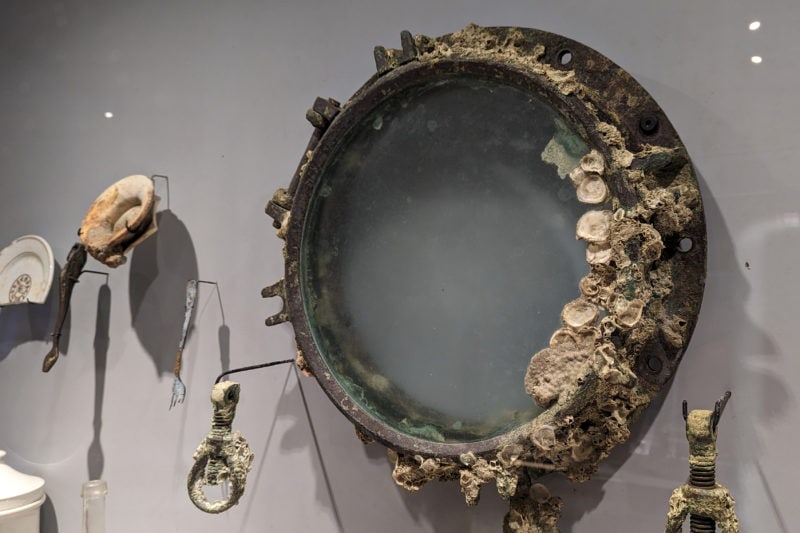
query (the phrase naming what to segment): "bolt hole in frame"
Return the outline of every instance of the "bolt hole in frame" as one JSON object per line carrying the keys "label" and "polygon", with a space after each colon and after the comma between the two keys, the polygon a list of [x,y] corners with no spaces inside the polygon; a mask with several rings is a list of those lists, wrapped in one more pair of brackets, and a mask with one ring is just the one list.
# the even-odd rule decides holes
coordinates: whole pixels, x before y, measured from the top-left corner
{"label": "bolt hole in frame", "polygon": [[684,253],[688,252],[692,249],[693,245],[691,238],[681,238],[678,244],[678,251]]}
{"label": "bolt hole in frame", "polygon": [[[629,427],[677,369],[696,322],[704,288],[706,240],[702,201],[689,157],[670,122],[646,91],[621,68],[589,47],[537,29],[472,27],[434,39],[402,32],[402,49],[375,48],[377,73],[345,104],[319,98],[308,114],[315,129],[290,187],[277,190],[266,208],[285,242],[286,277],[262,293],[283,298],[285,307],[267,323],[291,322],[295,330],[300,368],[315,377],[333,402],[354,424],[362,441],[378,440],[389,448],[398,485],[417,491],[426,481],[458,479],[468,504],[477,503],[481,485],[493,479],[512,507],[505,521],[534,521],[561,506],[551,498],[528,499],[533,478],[555,470],[578,482],[589,479],[611,448],[630,437]],[[487,304],[505,265],[527,264],[525,247],[479,248],[494,238],[480,234],[471,239],[475,249],[492,252],[489,260],[458,255],[465,250],[448,248],[465,227],[468,216],[430,217],[449,209],[453,195],[502,243],[518,227],[553,237],[549,220],[570,218],[585,251],[581,275],[571,287],[553,283],[559,269],[544,264],[511,281],[512,289],[490,313],[467,318],[469,303]],[[492,425],[463,413],[452,414],[415,387],[441,362],[443,389],[455,374],[468,376],[453,394],[468,404],[470,391],[485,391],[469,379],[483,363],[503,368],[512,384],[532,397],[530,412],[512,406],[511,424]],[[529,164],[533,181],[553,186],[549,193],[565,205],[577,198],[581,212],[540,209],[540,219],[524,221],[486,209],[497,183]],[[386,339],[425,341],[424,330],[380,318],[416,315],[453,318],[420,363],[412,349],[387,357]],[[544,317],[519,311],[516,300],[539,300],[552,285],[559,305],[547,304],[553,330],[521,351],[513,333],[544,321]],[[446,342],[463,322],[476,341],[492,339],[472,360]],[[419,249],[453,251],[439,272],[436,265],[403,262]],[[561,256],[560,237],[538,241],[540,255]],[[486,95],[491,117],[469,116],[477,95]],[[479,168],[482,179],[491,174],[486,161],[502,171],[471,189],[470,168]],[[497,196],[508,201],[528,196],[513,178],[512,193]],[[507,340],[523,367],[499,355]],[[475,263],[497,267],[482,270],[483,281],[468,277]],[[454,163],[443,156],[456,144],[465,147]],[[540,130],[518,128],[514,116],[539,126]],[[430,310],[423,306],[435,297],[449,304]],[[483,135],[476,145],[458,131]],[[515,168],[516,150],[528,152]],[[402,282],[402,275],[417,276],[417,282]],[[402,308],[406,292],[414,305]],[[449,233],[441,229],[456,219]]]}

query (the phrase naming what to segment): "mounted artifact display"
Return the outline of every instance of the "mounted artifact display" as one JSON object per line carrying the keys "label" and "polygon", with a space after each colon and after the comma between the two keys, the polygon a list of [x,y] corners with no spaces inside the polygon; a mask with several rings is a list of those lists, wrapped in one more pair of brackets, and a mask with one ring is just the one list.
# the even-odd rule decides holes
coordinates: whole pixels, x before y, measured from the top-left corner
{"label": "mounted artifact display", "polygon": [[74,243],[70,250],[64,266],[59,275],[59,299],[57,315],[52,338],[52,345],[50,351],[45,355],[42,368],[43,372],[48,372],[55,364],[59,357],[59,345],[63,327],[69,311],[72,293],[75,284],[78,283],[87,259],[87,253],[85,247],[80,243]]}
{"label": "mounted artifact display", "polygon": [[18,238],[0,251],[0,307],[25,303],[33,303],[40,304],[44,303],[48,296],[54,275],[54,257],[50,246],[44,238],[34,235],[25,235]]}
{"label": "mounted artifact display", "polygon": [[735,500],[724,486],[716,482],[716,460],[718,453],[716,445],[717,428],[725,407],[732,393],[728,390],[716,403],[713,410],[688,410],[687,401],[683,401],[683,416],[686,423],[686,432],[690,454],[689,459],[690,471],[689,482],[674,490],[669,502],[669,508],[665,533],[677,533],[683,530],[683,523],[689,515],[691,533],[714,532],[719,528],[723,533],[739,533],[739,525],[735,510]]}
{"label": "mounted artifact display", "polygon": [[376,440],[389,447],[396,483],[414,492],[429,480],[458,480],[469,505],[477,503],[482,485],[494,480],[501,495],[511,501],[505,531],[553,531],[561,502],[532,480],[554,470],[576,481],[588,480],[612,448],[630,437],[629,427],[674,373],[696,324],[705,280],[706,232],[700,193],[687,152],[661,108],[629,74],[596,51],[562,36],[524,28],[481,28],[474,25],[437,39],[401,33],[402,49],[375,48],[377,73],[344,104],[319,98],[306,116],[315,129],[289,188],[277,190],[266,209],[285,244],[285,278],[263,290],[264,297],[281,296],[285,305],[266,325],[292,322],[298,348],[297,365],[315,378],[365,441]]}
{"label": "mounted artifact display", "polygon": [[[239,431],[233,432],[232,428],[240,393],[240,383],[229,381],[215,383],[210,396],[213,410],[211,429],[198,447],[193,456],[194,463],[187,479],[187,488],[191,500],[196,507],[205,512],[214,514],[223,512],[238,503],[244,492],[247,474],[251,469],[254,455],[246,440]],[[220,500],[209,500],[202,489],[206,486],[215,486],[229,483],[229,492],[225,498]]]}
{"label": "mounted artifact display", "polygon": [[83,272],[106,273],[83,270],[89,254],[109,267],[114,268],[126,262],[125,254],[148,237],[157,231],[155,211],[160,198],[154,194],[153,179],[143,175],[132,175],[118,181],[106,189],[93,203],[86,214],[78,231],[81,242],[75,243],[70,250],[65,264],[59,276],[59,304],[53,336],[53,343],[43,362],[43,372],[49,372],[59,357],[59,342],[70,305],[72,290]]}
{"label": "mounted artifact display", "polygon": [[110,267],[114,268],[126,262],[125,254],[148,237],[157,231],[155,211],[160,197],[155,195],[153,180],[145,175],[132,175],[118,181],[109,187],[93,202],[85,216],[78,233],[83,244],[94,258]]}
{"label": "mounted artifact display", "polygon": [[197,297],[198,284],[198,280],[191,279],[187,281],[184,305],[184,317],[176,355],[176,360],[173,372],[173,379],[172,394],[170,402],[170,409],[179,403],[183,403],[186,392],[186,388],[180,376],[182,364],[182,358]]}

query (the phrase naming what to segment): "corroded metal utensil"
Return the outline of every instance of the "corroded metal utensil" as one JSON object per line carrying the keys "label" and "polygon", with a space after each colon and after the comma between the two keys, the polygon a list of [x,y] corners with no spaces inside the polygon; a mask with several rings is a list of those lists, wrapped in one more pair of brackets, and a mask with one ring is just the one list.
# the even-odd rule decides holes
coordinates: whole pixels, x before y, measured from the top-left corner
{"label": "corroded metal utensil", "polygon": [[59,307],[54,331],[52,335],[53,339],[53,343],[51,349],[44,358],[42,370],[46,373],[51,369],[58,359],[59,355],[59,342],[63,326],[67,316],[69,309],[72,291],[74,286],[78,281],[87,260],[87,252],[84,246],[79,243],[75,243],[70,250],[67,257],[66,263],[59,276]]}
{"label": "corroded metal utensil", "polygon": [[186,290],[184,318],[182,329],[177,351],[176,360],[173,372],[174,376],[170,409],[179,403],[183,403],[185,396],[186,388],[180,377],[180,373],[182,362],[182,354],[188,333],[191,317],[196,303],[198,281],[193,279],[187,282]]}

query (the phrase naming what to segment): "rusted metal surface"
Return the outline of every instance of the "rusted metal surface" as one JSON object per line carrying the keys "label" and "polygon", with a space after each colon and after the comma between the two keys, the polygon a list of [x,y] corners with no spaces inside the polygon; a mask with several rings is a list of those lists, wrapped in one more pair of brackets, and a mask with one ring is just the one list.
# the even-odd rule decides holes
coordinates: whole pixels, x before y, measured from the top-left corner
{"label": "rusted metal surface", "polygon": [[[630,75],[601,54],[575,41],[543,31],[519,28],[469,28],[437,38],[402,36],[402,49],[375,48],[377,73],[328,121],[310,112],[315,131],[289,189],[279,189],[266,209],[285,242],[286,277],[263,295],[284,297],[286,318],[293,324],[298,348],[298,364],[314,375],[336,406],[355,424],[360,436],[386,444],[395,463],[394,480],[411,491],[432,479],[459,480],[469,503],[476,503],[481,485],[495,479],[502,497],[513,498],[518,484],[543,472],[560,471],[573,480],[587,480],[614,446],[628,439],[630,425],[676,371],[697,321],[705,281],[706,235],[702,201],[690,160],[673,126],[653,99]],[[348,132],[385,98],[414,85],[448,76],[466,76],[503,82],[537,95],[559,110],[588,141],[598,159],[583,161],[572,177],[578,191],[587,175],[609,190],[611,205],[591,216],[607,225],[601,234],[586,233],[588,266],[578,294],[564,296],[563,328],[555,332],[550,346],[533,355],[525,383],[528,392],[546,410],[531,422],[498,437],[470,443],[434,442],[398,431],[376,420],[347,395],[326,365],[313,338],[301,294],[300,252],[304,225],[320,174]],[[576,310],[591,318],[593,309],[598,312],[588,322],[573,315]]]}

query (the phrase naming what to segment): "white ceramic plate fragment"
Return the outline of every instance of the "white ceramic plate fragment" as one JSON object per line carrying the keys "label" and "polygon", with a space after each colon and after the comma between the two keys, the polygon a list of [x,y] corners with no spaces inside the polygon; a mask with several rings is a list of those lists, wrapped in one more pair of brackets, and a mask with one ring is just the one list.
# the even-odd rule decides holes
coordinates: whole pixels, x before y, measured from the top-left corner
{"label": "white ceramic plate fragment", "polygon": [[50,290],[54,272],[54,260],[51,248],[47,242],[39,236],[29,235],[17,238],[8,246],[0,251],[0,306],[24,303],[44,303]]}

